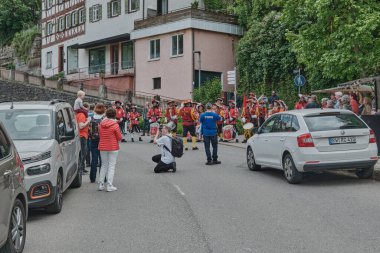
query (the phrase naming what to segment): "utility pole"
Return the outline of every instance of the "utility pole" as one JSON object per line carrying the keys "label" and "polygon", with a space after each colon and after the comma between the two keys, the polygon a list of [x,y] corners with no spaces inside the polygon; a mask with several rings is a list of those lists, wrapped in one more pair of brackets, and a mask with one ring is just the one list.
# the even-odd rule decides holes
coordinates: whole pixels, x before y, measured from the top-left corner
{"label": "utility pole", "polygon": [[199,56],[198,61],[199,65],[198,74],[198,90],[201,97],[200,89],[201,81],[201,51],[193,51],[193,54],[198,54],[198,58]]}

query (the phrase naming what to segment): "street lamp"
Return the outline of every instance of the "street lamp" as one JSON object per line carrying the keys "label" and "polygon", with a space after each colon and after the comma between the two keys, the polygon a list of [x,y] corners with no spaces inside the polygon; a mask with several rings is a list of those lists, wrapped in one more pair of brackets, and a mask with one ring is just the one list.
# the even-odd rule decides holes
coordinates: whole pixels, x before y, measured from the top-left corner
{"label": "street lamp", "polygon": [[[198,59],[199,59],[198,63],[199,62],[198,79],[198,88],[200,92],[201,76],[201,51],[193,51],[193,54],[197,54],[199,55]],[[200,94],[202,93],[198,93]]]}

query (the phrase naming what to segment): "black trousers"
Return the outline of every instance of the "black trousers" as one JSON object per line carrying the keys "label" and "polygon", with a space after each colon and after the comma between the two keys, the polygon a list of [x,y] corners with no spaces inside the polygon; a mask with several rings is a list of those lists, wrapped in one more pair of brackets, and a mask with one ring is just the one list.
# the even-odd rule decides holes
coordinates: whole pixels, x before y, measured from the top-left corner
{"label": "black trousers", "polygon": [[161,154],[159,154],[154,156],[153,155],[152,160],[153,162],[157,163],[156,167],[154,168],[154,172],[157,173],[163,172],[167,172],[171,169],[173,169],[173,163],[169,164],[165,164],[165,163],[161,161]]}

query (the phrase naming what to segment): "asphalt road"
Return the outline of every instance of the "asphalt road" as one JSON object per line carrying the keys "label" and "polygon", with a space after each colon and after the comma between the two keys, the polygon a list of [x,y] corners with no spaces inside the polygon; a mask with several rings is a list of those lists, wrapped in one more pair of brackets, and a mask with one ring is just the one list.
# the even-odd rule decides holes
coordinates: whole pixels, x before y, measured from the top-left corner
{"label": "asphalt road", "polygon": [[64,196],[64,207],[59,215],[48,215],[41,211],[31,211],[27,226],[27,241],[24,253],[58,252],[89,253],[105,252],[122,253],[172,252],[189,253],[206,252],[229,253],[258,252],[361,252],[380,252],[380,183],[372,180],[360,180],[352,176],[333,174],[308,175],[301,185],[289,185],[283,177],[282,172],[270,169],[258,172],[248,171],[245,161],[245,150],[233,147],[219,146],[221,165],[206,166],[203,146],[199,151],[187,151],[183,158],[177,160],[177,173],[154,174],[151,156],[159,152],[158,148],[146,142],[142,143],[122,143],[114,185],[118,187],[118,191],[111,193],[97,191],[97,184],[91,184],[86,175],[82,188],[68,190]]}

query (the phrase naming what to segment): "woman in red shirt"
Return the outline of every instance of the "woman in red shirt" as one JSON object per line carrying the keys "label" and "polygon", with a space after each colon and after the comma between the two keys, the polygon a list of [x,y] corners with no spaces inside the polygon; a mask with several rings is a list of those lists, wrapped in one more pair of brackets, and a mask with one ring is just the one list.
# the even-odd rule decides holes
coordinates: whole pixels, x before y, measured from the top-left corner
{"label": "woman in red shirt", "polygon": [[106,173],[107,175],[107,183],[106,190],[109,192],[115,191],[118,189],[113,186],[113,182],[119,149],[119,143],[122,139],[122,136],[119,125],[116,119],[116,110],[110,107],[106,112],[106,118],[99,125],[99,144],[98,148],[101,154],[102,164],[100,172],[99,187],[100,191],[106,189],[104,184]]}
{"label": "woman in red shirt", "polygon": [[357,95],[355,93],[351,93],[350,96],[350,104],[353,112],[358,115],[359,113],[359,105]]}
{"label": "woman in red shirt", "polygon": [[296,103],[295,108],[295,109],[300,110],[305,108],[303,107],[305,107],[307,103],[304,96],[300,96],[300,100]]}

